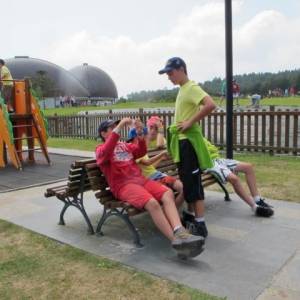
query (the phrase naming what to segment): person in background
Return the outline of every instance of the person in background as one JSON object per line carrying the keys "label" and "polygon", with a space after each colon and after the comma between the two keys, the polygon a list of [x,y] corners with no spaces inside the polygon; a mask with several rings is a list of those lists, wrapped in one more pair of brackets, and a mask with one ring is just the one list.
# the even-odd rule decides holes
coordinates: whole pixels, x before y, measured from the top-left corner
{"label": "person in background", "polygon": [[177,251],[178,255],[185,255],[191,257],[199,255],[204,250],[204,239],[201,237],[193,236],[183,227],[175,204],[173,192],[168,188],[160,183],[149,179],[143,176],[140,169],[136,164],[135,160],[145,155],[147,151],[144,131],[138,136],[137,143],[127,143],[119,141],[120,136],[120,132],[124,127],[132,125],[133,120],[129,118],[124,118],[120,121],[106,120],[100,124],[98,131],[103,143],[96,147],[96,158],[97,164],[105,176],[113,194],[116,198],[129,204],[140,210],[144,209],[148,211],[154,223],[157,227],[171,242],[172,247]]}
{"label": "person in background", "polygon": [[12,96],[13,80],[12,76],[10,72],[10,71],[5,64],[5,61],[2,59],[0,59],[0,72],[1,76],[0,77],[1,93],[3,97],[9,113],[13,113],[14,112],[14,108],[12,102]]}
{"label": "person in background", "polygon": [[204,205],[204,191],[201,179],[201,170],[212,167],[213,165],[204,141],[199,123],[204,118],[214,110],[216,106],[212,98],[195,82],[189,79],[186,64],[182,58],[174,57],[168,60],[164,68],[159,71],[159,74],[167,74],[169,80],[175,85],[179,85],[180,87],[176,98],[174,122],[168,129],[167,134],[167,144],[168,150],[178,167],[179,178],[183,184],[184,199],[192,206],[195,213],[194,225],[192,233],[200,236],[207,237],[208,233],[204,217],[205,210]]}
{"label": "person in background", "polygon": [[236,105],[239,106],[239,102],[240,90],[240,86],[235,79],[233,79],[232,86],[233,100],[237,101],[236,102]]}
{"label": "person in background", "polygon": [[221,90],[220,105],[221,108],[222,104],[226,97],[226,80],[224,80],[222,81]]}
{"label": "person in background", "polygon": [[259,108],[260,105],[261,95],[257,94],[253,94],[251,97],[252,105],[254,108]]}

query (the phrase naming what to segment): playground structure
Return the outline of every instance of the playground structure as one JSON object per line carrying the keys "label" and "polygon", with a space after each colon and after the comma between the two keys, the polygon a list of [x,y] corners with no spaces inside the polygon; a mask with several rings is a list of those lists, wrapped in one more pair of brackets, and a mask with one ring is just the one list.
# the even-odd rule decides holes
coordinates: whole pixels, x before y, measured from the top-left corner
{"label": "playground structure", "polygon": [[[29,79],[23,80],[13,80],[12,99],[13,108],[15,112],[9,114],[4,100],[0,97],[0,168],[7,166],[9,156],[11,162],[17,169],[22,170],[22,164],[25,160],[23,154],[27,152],[28,156],[26,160],[30,163],[34,163],[35,159],[34,155],[36,150],[41,150],[47,161],[50,165],[50,160],[47,149],[47,131],[45,121],[39,107],[37,99],[34,95],[34,91],[31,88]],[[23,141],[27,140],[27,147],[23,147]],[[36,141],[40,147],[35,147]]]}

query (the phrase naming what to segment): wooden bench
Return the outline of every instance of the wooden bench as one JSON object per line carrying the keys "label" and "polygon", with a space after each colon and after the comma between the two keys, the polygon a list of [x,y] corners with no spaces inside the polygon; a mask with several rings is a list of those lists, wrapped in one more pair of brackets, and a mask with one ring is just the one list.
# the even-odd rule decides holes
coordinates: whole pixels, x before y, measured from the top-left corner
{"label": "wooden bench", "polygon": [[[104,176],[95,161],[85,165],[86,172],[90,183],[91,189],[95,192],[95,196],[103,206],[103,212],[96,229],[96,233],[103,236],[102,227],[106,220],[112,216],[116,216],[122,219],[127,225],[133,236],[134,243],[138,248],[143,246],[141,242],[139,232],[133,224],[130,218],[133,216],[146,212],[143,210],[139,210],[134,207],[115,198],[111,191]],[[212,174],[202,174],[202,179],[203,187],[207,187],[215,183],[216,183],[221,187],[225,194],[225,201],[231,201],[228,192],[222,183]],[[169,175],[178,177],[177,166],[171,159],[162,161],[156,169]],[[150,157],[158,153],[153,151],[148,153]]]}
{"label": "wooden bench", "polygon": [[[91,190],[95,192],[95,196],[103,206],[103,212],[96,228],[96,233],[103,236],[102,227],[107,219],[112,216],[116,216],[122,219],[128,227],[132,234],[134,242],[137,247],[142,247],[140,236],[138,231],[131,221],[131,217],[146,212],[143,210],[139,210],[130,205],[115,198],[111,192],[104,175],[97,165],[95,159],[86,159],[84,160],[78,160],[72,163],[69,173],[68,180],[66,184],[48,188],[45,193],[45,197],[55,197],[62,201],[64,205],[60,213],[59,221],[59,225],[65,225],[64,215],[68,207],[72,206],[77,208],[83,216],[87,224],[89,233],[94,234],[95,232],[90,220],[85,210],[83,202],[84,198],[84,193]],[[202,182],[204,188],[216,183],[221,187],[225,194],[225,201],[231,201],[227,190],[219,180],[211,174],[202,174]],[[161,162],[157,169],[162,172],[166,173],[171,176],[178,176],[176,164],[170,159]],[[148,153],[150,157],[158,153],[158,151],[152,151]]]}
{"label": "wooden bench", "polygon": [[83,160],[80,160],[73,162],[69,171],[68,180],[66,184],[53,187],[47,189],[44,195],[46,198],[55,196],[58,199],[62,201],[64,205],[61,211],[59,221],[59,225],[65,225],[64,215],[68,207],[72,206],[77,208],[82,214],[87,224],[89,233],[94,235],[94,229],[86,212],[84,206],[83,202],[84,196],[84,192],[91,190],[91,186],[89,182],[88,178],[86,174],[85,165],[96,161],[93,159],[87,159]]}

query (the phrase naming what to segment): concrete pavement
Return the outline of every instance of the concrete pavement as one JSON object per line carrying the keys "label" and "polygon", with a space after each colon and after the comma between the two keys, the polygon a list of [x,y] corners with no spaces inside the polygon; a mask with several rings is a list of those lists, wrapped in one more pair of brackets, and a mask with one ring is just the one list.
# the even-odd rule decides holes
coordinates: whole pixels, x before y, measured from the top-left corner
{"label": "concrete pavement", "polygon": [[[233,201],[228,203],[223,200],[223,194],[215,192],[207,192],[206,204],[207,208],[206,218],[209,231],[209,236],[206,243],[206,250],[197,258],[186,261],[178,260],[169,243],[156,229],[148,215],[134,217],[134,223],[141,232],[144,248],[138,249],[133,246],[130,233],[119,219],[112,219],[104,229],[104,237],[92,236],[87,234],[87,228],[81,215],[76,209],[70,208],[65,217],[66,226],[57,226],[60,209],[63,205],[55,198],[44,198],[43,194],[48,185],[29,189],[0,194],[0,218],[22,226],[57,240],[74,246],[98,255],[104,256],[144,271],[158,275],[219,296],[226,296],[230,299],[300,299],[300,204],[279,201],[268,201],[274,206],[276,211],[275,216],[270,219],[255,218],[248,207],[241,201],[233,196]],[[87,211],[94,225],[96,225],[101,213],[102,208],[89,191],[85,200]]]}

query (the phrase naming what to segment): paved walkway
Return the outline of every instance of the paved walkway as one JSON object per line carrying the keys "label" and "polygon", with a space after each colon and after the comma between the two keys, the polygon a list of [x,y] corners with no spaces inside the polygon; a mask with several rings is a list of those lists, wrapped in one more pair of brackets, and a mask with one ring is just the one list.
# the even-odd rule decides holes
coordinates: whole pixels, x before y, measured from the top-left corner
{"label": "paved walkway", "polygon": [[[88,235],[86,225],[80,213],[74,207],[68,210],[65,217],[66,226],[57,225],[59,214],[63,204],[54,198],[45,199],[43,195],[48,185],[29,189],[0,194],[0,218],[25,227],[57,240],[74,246],[98,255],[104,256],[131,266],[187,285],[218,296],[226,296],[230,299],[300,299],[300,205],[288,202],[267,200],[275,207],[276,215],[270,219],[257,218],[252,215],[249,208],[241,201],[232,195],[233,202],[224,202],[222,193],[212,192],[207,192],[206,206],[207,210],[206,217],[209,233],[206,244],[206,250],[197,258],[186,261],[178,260],[168,241],[158,233],[148,215],[134,217],[134,223],[141,232],[144,248],[138,249],[133,246],[130,234],[119,219],[110,220],[109,225],[104,227],[104,236],[100,237]],[[101,207],[90,191],[85,201],[87,211],[94,225],[96,225],[101,213]]]}

